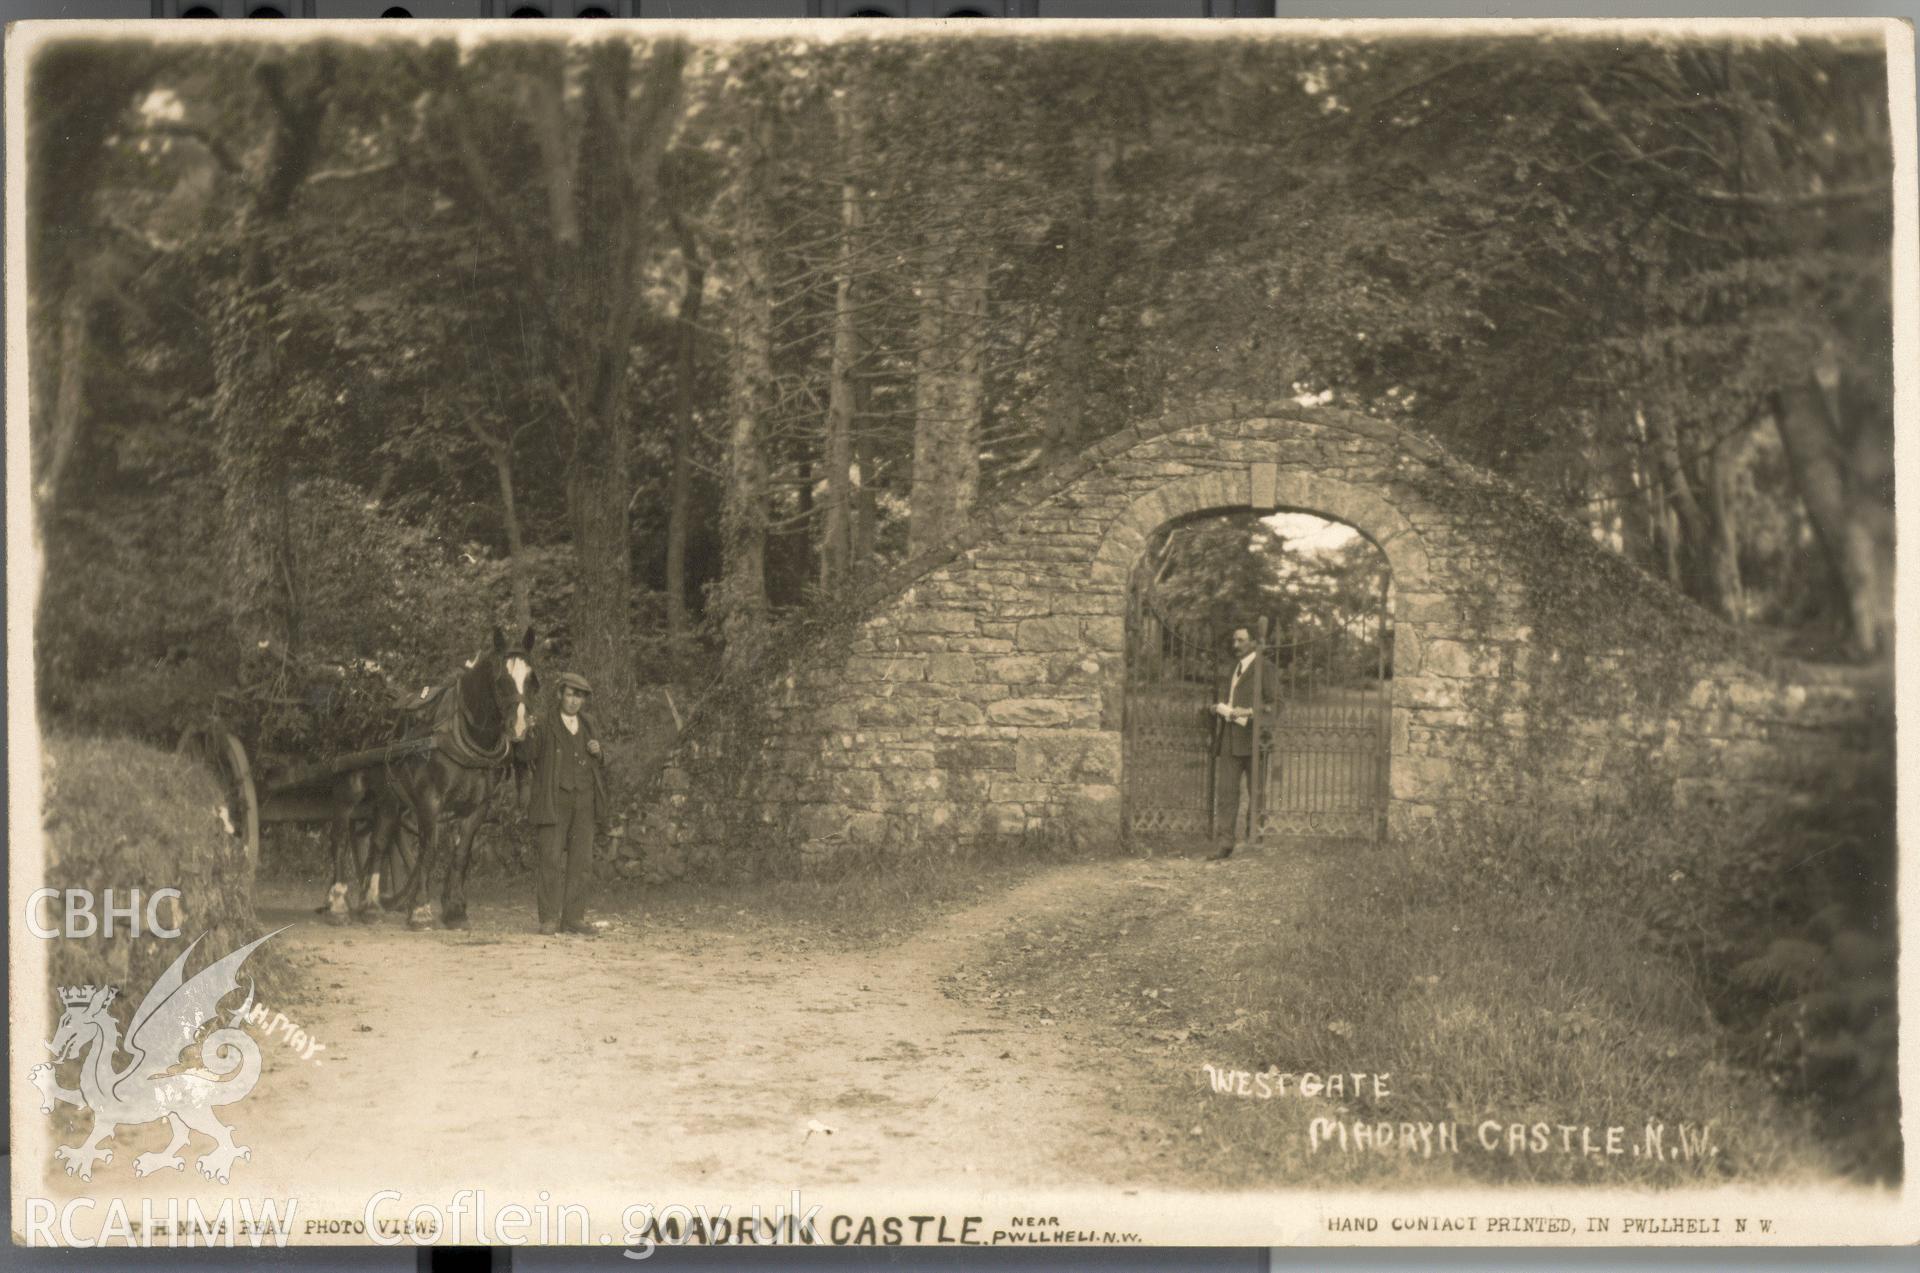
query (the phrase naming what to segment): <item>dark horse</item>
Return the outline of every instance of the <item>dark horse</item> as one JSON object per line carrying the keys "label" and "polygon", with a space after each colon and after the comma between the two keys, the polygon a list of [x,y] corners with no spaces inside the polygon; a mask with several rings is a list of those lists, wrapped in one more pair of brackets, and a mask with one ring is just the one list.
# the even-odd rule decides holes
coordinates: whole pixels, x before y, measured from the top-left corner
{"label": "dark horse", "polygon": [[[530,626],[518,646],[510,647],[502,630],[495,628],[492,644],[465,667],[450,686],[405,710],[399,733],[404,738],[431,736],[433,748],[340,776],[333,789],[335,873],[329,900],[329,919],[342,923],[347,913],[345,848],[355,823],[372,811],[359,873],[365,899],[361,917],[376,920],[387,908],[412,909],[409,926],[423,929],[433,924],[431,882],[447,834],[454,836],[441,897],[441,921],[449,928],[467,927],[465,886],[474,836],[497,784],[505,778],[515,745],[526,737],[526,697],[538,687],[530,656],[536,635]],[[411,829],[417,840],[418,865],[406,881],[391,881],[397,890],[383,906],[381,866],[396,860],[400,837]]]}

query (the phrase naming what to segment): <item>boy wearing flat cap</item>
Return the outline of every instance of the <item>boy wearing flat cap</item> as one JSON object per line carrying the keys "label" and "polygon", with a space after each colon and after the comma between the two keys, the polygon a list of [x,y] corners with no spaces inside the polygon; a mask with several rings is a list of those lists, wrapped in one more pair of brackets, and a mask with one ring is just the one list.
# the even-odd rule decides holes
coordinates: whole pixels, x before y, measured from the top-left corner
{"label": "boy wearing flat cap", "polygon": [[536,889],[539,929],[542,934],[561,932],[590,936],[596,933],[585,921],[586,896],[596,827],[605,818],[604,755],[590,717],[582,710],[592,689],[585,678],[569,671],[558,678],[558,719],[531,723],[528,738],[533,787],[527,815],[535,829],[539,854]]}

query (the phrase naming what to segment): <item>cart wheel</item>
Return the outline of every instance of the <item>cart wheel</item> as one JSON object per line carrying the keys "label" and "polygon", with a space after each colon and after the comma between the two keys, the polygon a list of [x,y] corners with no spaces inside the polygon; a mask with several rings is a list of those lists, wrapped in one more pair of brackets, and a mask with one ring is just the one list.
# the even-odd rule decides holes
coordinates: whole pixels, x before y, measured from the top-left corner
{"label": "cart wheel", "polygon": [[232,833],[241,840],[250,872],[257,872],[260,858],[260,811],[257,793],[245,749],[236,737],[216,727],[190,727],[182,735],[175,752],[207,766],[219,779]]}

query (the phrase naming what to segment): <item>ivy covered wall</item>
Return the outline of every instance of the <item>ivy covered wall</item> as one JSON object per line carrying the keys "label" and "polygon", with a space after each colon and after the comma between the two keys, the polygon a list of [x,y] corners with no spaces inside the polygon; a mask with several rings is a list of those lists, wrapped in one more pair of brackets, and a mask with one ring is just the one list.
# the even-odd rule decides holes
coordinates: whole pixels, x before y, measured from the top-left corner
{"label": "ivy covered wall", "polygon": [[1155,529],[1184,516],[1247,508],[1307,511],[1353,525],[1380,547],[1392,567],[1395,645],[1389,819],[1399,828],[1467,803],[1514,800],[1532,791],[1575,802],[1634,794],[1679,800],[1746,799],[1864,740],[1867,720],[1892,706],[1870,684],[1768,658],[1723,624],[1593,542],[1576,523],[1409,431],[1342,411],[1216,400],[1153,424],[1125,430],[995,502],[950,544],[902,565],[748,685],[729,685],[701,712],[667,769],[651,832],[630,841],[650,875],[828,854],[847,844],[899,848],[1003,836],[1120,841],[1126,581]]}

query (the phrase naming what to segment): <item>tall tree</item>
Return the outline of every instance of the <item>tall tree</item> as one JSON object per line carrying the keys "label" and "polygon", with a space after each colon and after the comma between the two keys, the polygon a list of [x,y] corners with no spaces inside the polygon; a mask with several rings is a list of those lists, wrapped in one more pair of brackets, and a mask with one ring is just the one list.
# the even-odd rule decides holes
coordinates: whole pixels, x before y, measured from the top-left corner
{"label": "tall tree", "polygon": [[270,130],[260,155],[248,174],[248,188],[234,235],[238,270],[224,282],[215,313],[215,360],[219,381],[215,407],[224,490],[223,511],[232,593],[232,622],[243,669],[297,650],[300,639],[300,601],[291,525],[292,439],[286,426],[289,391],[283,308],[286,280],[279,268],[278,238],[319,155],[321,127],[332,92],[335,61],[324,46],[303,63],[299,78],[280,60],[262,61],[253,72]]}
{"label": "tall tree", "polygon": [[692,482],[699,321],[706,285],[706,268],[700,257],[698,245],[684,218],[675,214],[673,224],[686,274],[676,315],[675,378],[671,428],[666,569],[666,623],[669,637],[678,643],[689,631],[686,574]]}
{"label": "tall tree", "polygon": [[842,96],[834,102],[835,131],[845,168],[840,191],[839,257],[834,282],[834,307],[823,457],[825,476],[824,520],[821,532],[820,567],[822,585],[830,588],[845,582],[852,573],[854,558],[854,434],[857,392],[855,383],[860,347],[856,270],[861,268],[862,182],[859,128],[851,96]]}
{"label": "tall tree", "polygon": [[909,554],[913,556],[948,543],[965,525],[980,484],[980,433],[984,396],[982,349],[988,304],[988,259],[982,246],[969,240],[962,230],[949,242],[936,242],[929,252],[917,292],[920,305],[918,374],[916,384]]}
{"label": "tall tree", "polygon": [[[628,514],[630,499],[627,376],[657,223],[661,158],[680,117],[687,47],[677,39],[648,43],[636,94],[633,43],[605,38],[575,50],[560,44],[503,46],[467,63],[468,94],[445,96],[441,122],[450,130],[461,178],[491,227],[504,234],[521,269],[521,304],[530,322],[531,370],[551,397],[567,467],[566,502],[576,570],[570,629],[573,663],[588,673],[616,713],[632,701],[636,675],[632,651],[632,564]],[[527,215],[521,168],[491,162],[514,154],[482,141],[483,113],[473,109],[476,89],[494,75],[506,79],[511,91],[493,101],[493,112],[524,118],[538,176],[533,189],[542,215]],[[577,74],[578,94],[569,91],[569,77]]]}
{"label": "tall tree", "polygon": [[774,122],[771,111],[764,106],[753,111],[747,126],[736,193],[738,221],[731,320],[733,349],[727,451],[727,474],[721,513],[723,572],[719,610],[727,657],[737,667],[758,653],[767,613],[765,558],[768,523],[768,436],[775,395],[772,345]]}

